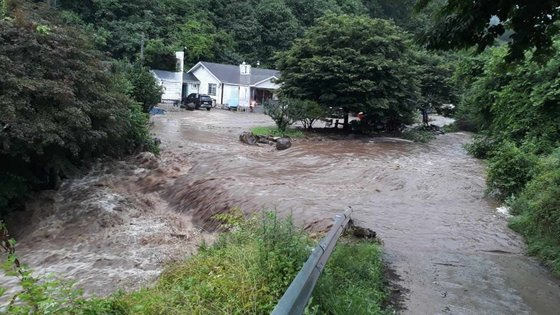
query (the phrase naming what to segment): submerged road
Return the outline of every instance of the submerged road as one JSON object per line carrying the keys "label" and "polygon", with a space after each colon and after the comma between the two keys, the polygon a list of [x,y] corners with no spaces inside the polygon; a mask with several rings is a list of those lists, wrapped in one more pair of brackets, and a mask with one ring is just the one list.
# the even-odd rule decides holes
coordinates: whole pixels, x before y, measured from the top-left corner
{"label": "submerged road", "polygon": [[328,219],[350,206],[354,209],[354,217],[363,225],[375,230],[383,241],[387,260],[400,279],[399,284],[405,289],[404,314],[557,314],[560,303],[560,282],[535,260],[524,255],[525,248],[521,237],[507,227],[507,220],[496,212],[496,204],[484,197],[485,179],[483,162],[469,157],[462,146],[470,140],[470,135],[462,133],[445,134],[428,144],[417,144],[389,138],[361,139],[344,138],[334,139],[315,138],[296,141],[291,149],[280,152],[269,146],[253,147],[240,144],[237,134],[254,126],[272,125],[271,119],[261,114],[212,111],[172,112],[154,118],[154,131],[162,140],[163,149],[186,152],[193,166],[182,182],[211,182],[210,201],[212,193],[225,191],[239,202],[242,208],[272,209],[286,215],[291,214],[300,226],[312,225],[318,228]]}

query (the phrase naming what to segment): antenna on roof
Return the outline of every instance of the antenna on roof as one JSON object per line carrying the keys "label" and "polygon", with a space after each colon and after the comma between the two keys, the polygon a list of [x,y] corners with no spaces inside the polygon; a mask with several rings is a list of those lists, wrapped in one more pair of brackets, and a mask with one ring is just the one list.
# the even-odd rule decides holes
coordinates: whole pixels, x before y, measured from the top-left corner
{"label": "antenna on roof", "polygon": [[260,65],[260,61],[257,61],[256,64],[257,67],[261,66]]}

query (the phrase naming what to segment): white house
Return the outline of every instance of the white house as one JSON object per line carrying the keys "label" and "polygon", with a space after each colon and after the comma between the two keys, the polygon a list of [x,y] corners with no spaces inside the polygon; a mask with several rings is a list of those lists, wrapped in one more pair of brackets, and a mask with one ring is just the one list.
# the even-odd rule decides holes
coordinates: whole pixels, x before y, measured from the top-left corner
{"label": "white house", "polygon": [[184,70],[184,52],[180,51],[176,52],[177,66],[177,70],[179,70],[175,72],[162,70],[151,70],[152,75],[156,78],[156,80],[160,86],[162,86],[163,93],[161,99],[162,97],[162,102],[180,102],[182,98],[183,90],[184,76],[183,72]]}
{"label": "white house", "polygon": [[275,98],[275,93],[279,86],[275,81],[279,78],[279,72],[275,70],[258,68],[254,68],[245,63],[238,65],[231,65],[206,62],[199,62],[186,72],[183,72],[184,52],[176,52],[177,72],[158,70],[150,70],[164,91],[162,98],[162,102],[177,102],[192,93],[208,94],[218,104],[223,104],[233,107],[248,107],[252,99],[260,104],[267,100]]}
{"label": "white house", "polygon": [[186,72],[190,74],[199,81],[199,88],[198,93],[207,94],[213,98],[219,104],[223,104],[233,107],[247,107],[252,100],[262,104],[262,102],[275,97],[275,93],[279,86],[275,81],[279,78],[279,72],[275,70],[258,68],[252,68],[249,64],[233,65],[222,64],[200,61]]}

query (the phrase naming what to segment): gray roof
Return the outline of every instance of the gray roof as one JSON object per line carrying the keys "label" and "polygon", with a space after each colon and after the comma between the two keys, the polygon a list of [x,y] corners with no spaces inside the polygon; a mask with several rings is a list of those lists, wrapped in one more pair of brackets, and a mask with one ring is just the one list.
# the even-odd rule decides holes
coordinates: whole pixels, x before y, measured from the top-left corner
{"label": "gray roof", "polygon": [[181,74],[176,72],[167,71],[161,70],[151,70],[151,71],[156,77],[158,79],[162,81],[174,81],[178,82],[181,81]]}
{"label": "gray roof", "polygon": [[207,62],[199,62],[204,66],[215,76],[223,83],[238,84],[247,84],[252,85],[259,82],[274,76],[279,78],[280,72],[276,70],[259,68],[251,67],[251,76],[244,76],[240,75],[240,69],[238,65],[230,65]]}
{"label": "gray roof", "polygon": [[183,81],[186,82],[200,82],[197,77],[193,74],[189,72],[185,72],[184,74],[183,72]]}

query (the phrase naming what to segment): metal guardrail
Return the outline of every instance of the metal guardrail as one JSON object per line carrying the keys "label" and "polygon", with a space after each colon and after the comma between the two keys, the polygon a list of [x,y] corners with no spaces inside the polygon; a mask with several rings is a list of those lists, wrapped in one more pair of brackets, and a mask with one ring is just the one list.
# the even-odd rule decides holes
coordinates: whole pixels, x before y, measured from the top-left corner
{"label": "metal guardrail", "polygon": [[323,269],[335,246],[338,239],[346,227],[350,219],[353,210],[350,208],[342,214],[335,215],[335,223],[329,232],[313,250],[310,256],[302,268],[277,304],[271,315],[299,315],[303,313],[319,277]]}

